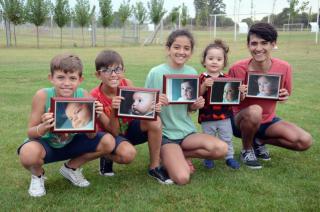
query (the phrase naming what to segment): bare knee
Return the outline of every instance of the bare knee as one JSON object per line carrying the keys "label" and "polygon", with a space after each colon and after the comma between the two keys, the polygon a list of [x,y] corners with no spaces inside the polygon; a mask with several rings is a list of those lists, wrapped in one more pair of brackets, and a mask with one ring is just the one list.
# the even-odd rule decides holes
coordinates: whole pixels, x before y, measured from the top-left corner
{"label": "bare knee", "polygon": [[106,155],[111,153],[115,147],[115,141],[114,137],[110,134],[107,134],[103,136],[98,146],[97,150],[102,152],[102,154]]}
{"label": "bare knee", "polygon": [[228,151],[228,144],[224,142],[219,140],[220,141],[215,141],[214,146],[213,144],[210,150],[211,155],[210,159],[217,159],[224,158]]}
{"label": "bare knee", "polygon": [[260,123],[262,119],[262,115],[263,109],[258,105],[252,105],[248,107],[243,115],[242,119],[244,122],[256,124],[260,124]]}
{"label": "bare knee", "polygon": [[35,165],[41,165],[43,164],[43,160],[45,156],[45,151],[41,144],[40,144],[36,142],[28,142],[21,147],[19,154],[20,161],[23,166],[26,167],[32,166]]}
{"label": "bare knee", "polygon": [[299,138],[298,145],[298,150],[300,151],[304,151],[310,148],[312,145],[313,144],[312,137],[309,133],[306,132],[306,133]]}
{"label": "bare knee", "polygon": [[121,146],[119,146],[116,152],[116,156],[117,155],[120,157],[118,163],[124,164],[128,164],[132,162],[134,159],[136,155],[136,149],[131,145],[126,145],[125,147],[121,148]]}
{"label": "bare knee", "polygon": [[186,172],[175,173],[177,174],[171,177],[170,175],[170,177],[176,184],[180,185],[184,185],[188,183],[189,183],[190,179],[190,173],[186,171]]}

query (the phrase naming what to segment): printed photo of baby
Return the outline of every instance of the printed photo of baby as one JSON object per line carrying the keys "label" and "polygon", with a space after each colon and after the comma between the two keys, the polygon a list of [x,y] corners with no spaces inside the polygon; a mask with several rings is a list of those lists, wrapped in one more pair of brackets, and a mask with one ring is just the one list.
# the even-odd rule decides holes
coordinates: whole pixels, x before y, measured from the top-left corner
{"label": "printed photo of baby", "polygon": [[214,83],[211,89],[210,102],[210,104],[239,104],[240,100],[240,95],[239,88],[241,84],[241,81],[233,81],[227,80],[229,81],[218,80],[220,81],[214,81]]}
{"label": "printed photo of baby", "polygon": [[279,94],[280,85],[281,77],[280,75],[261,75],[250,74],[248,78],[248,92],[247,96],[250,97],[259,97],[264,98],[277,99]]}

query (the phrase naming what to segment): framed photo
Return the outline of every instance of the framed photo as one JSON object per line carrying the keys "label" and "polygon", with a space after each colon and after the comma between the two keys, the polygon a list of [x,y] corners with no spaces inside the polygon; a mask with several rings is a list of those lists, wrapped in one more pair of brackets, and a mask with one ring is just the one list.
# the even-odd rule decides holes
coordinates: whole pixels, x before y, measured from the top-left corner
{"label": "framed photo", "polygon": [[230,78],[214,78],[214,83],[212,87],[210,89],[210,99],[209,104],[222,105],[236,105],[240,103],[240,94],[239,87],[242,83],[242,79]]}
{"label": "framed photo", "polygon": [[72,98],[56,97],[51,99],[51,108],[50,110],[54,113],[54,117],[55,123],[53,128],[53,132],[63,132],[67,133],[76,132],[95,132],[95,124],[96,120],[95,113],[95,103],[94,105],[95,99],[93,98]]}
{"label": "framed photo", "polygon": [[160,89],[139,88],[135,87],[119,86],[118,91],[118,96],[125,98],[121,102],[120,107],[116,113],[117,117],[127,117],[139,119],[143,119],[156,120],[156,111],[155,106],[159,99],[159,95]]}
{"label": "framed photo", "polygon": [[269,99],[278,100],[279,96],[279,89],[280,89],[282,85],[281,83],[282,79],[282,75],[281,74],[273,73],[275,74],[270,73],[266,74],[264,73],[252,72],[248,72],[247,83],[248,87],[248,91],[246,97],[256,98]]}
{"label": "framed photo", "polygon": [[163,93],[166,94],[169,101],[169,104],[187,104],[194,103],[199,96],[199,76],[197,75],[190,75],[176,74],[173,74],[169,75],[164,75],[163,78]]}

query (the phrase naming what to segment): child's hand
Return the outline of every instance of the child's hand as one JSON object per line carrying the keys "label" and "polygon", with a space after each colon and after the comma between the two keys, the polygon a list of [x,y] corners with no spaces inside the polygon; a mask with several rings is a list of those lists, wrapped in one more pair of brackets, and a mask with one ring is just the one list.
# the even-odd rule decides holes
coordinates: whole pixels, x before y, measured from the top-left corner
{"label": "child's hand", "polygon": [[162,106],[167,106],[169,104],[167,96],[164,94],[160,94],[159,97],[159,104],[160,102]]}
{"label": "child's hand", "polygon": [[119,109],[120,108],[120,104],[123,99],[124,101],[124,97],[118,96],[114,96],[116,97],[112,98],[112,104],[111,105],[113,109]]}
{"label": "child's hand", "polygon": [[240,95],[240,99],[242,102],[245,98],[247,94],[248,86],[243,84],[240,86],[239,87]]}
{"label": "child's hand", "polygon": [[41,117],[41,124],[40,123],[39,129],[41,125],[41,128],[43,128],[46,133],[49,129],[50,129],[54,127],[54,122],[55,124],[54,120],[53,113],[47,112],[49,113],[44,113]]}
{"label": "child's hand", "polygon": [[279,91],[279,100],[282,101],[288,100],[289,96],[289,93],[287,89],[283,88],[282,87]]}
{"label": "child's hand", "polygon": [[205,99],[201,96],[199,96],[197,100],[190,106],[190,108],[192,111],[197,110],[203,108],[205,103]]}
{"label": "child's hand", "polygon": [[98,101],[95,101],[95,111],[97,115],[98,119],[101,115],[102,113],[103,115],[103,104]]}
{"label": "child's hand", "polygon": [[214,84],[214,80],[210,77],[208,78],[206,78],[204,82],[204,84],[206,87],[210,87]]}
{"label": "child's hand", "polygon": [[162,104],[159,102],[155,105],[155,111],[158,113],[162,112],[161,111]]}

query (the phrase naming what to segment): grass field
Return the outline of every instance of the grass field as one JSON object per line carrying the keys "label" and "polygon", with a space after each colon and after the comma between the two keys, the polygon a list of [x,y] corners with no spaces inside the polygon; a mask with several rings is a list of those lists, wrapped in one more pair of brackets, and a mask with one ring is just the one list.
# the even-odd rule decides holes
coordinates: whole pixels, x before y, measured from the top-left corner
{"label": "grass field", "polygon": [[[69,49],[49,48],[34,49],[26,47],[5,49],[2,39],[0,51],[0,124],[1,141],[0,146],[0,168],[2,175],[0,179],[0,211],[90,211],[213,211],[320,211],[319,193],[320,189],[320,156],[319,134],[320,114],[319,90],[320,68],[320,45],[315,45],[309,33],[280,33],[278,45],[279,49],[274,52],[274,56],[286,60],[293,65],[294,73],[294,87],[293,94],[287,103],[278,105],[278,115],[284,119],[296,123],[311,133],[314,139],[314,144],[311,149],[305,152],[295,152],[275,147],[269,146],[272,158],[271,162],[263,162],[263,169],[254,171],[242,166],[239,171],[234,171],[227,168],[223,161],[217,161],[215,169],[211,170],[204,169],[200,160],[194,160],[197,171],[192,177],[191,183],[185,186],[167,186],[161,185],[147,175],[148,156],[147,145],[137,146],[138,156],[131,165],[115,165],[116,177],[102,177],[98,175],[98,161],[94,161],[84,166],[84,174],[91,183],[91,187],[84,189],[74,187],[60,175],[58,171],[62,162],[52,164],[45,166],[47,179],[46,184],[47,195],[39,199],[29,197],[27,191],[30,180],[30,174],[20,166],[16,150],[26,136],[27,122],[30,110],[31,98],[39,88],[50,86],[47,79],[50,58],[61,52],[72,52],[78,54],[83,60],[85,68],[83,87],[89,90],[99,83],[94,76],[94,58],[102,48],[73,48]],[[136,86],[143,86],[145,78],[150,68],[165,61],[165,55],[163,46],[133,47],[115,45],[111,47],[123,56],[127,70],[126,74],[128,78],[132,79]],[[232,34],[225,33],[218,36],[227,40],[231,48],[230,59],[230,64],[249,55],[245,46],[245,36],[240,37],[240,42],[232,43]],[[197,44],[194,54],[189,63],[201,72],[200,59],[201,51],[209,41],[208,32],[195,32]],[[241,146],[239,139],[233,139],[237,157],[238,159]],[[21,38],[23,42],[31,42],[29,38]],[[44,43],[45,47],[52,44]]]}

